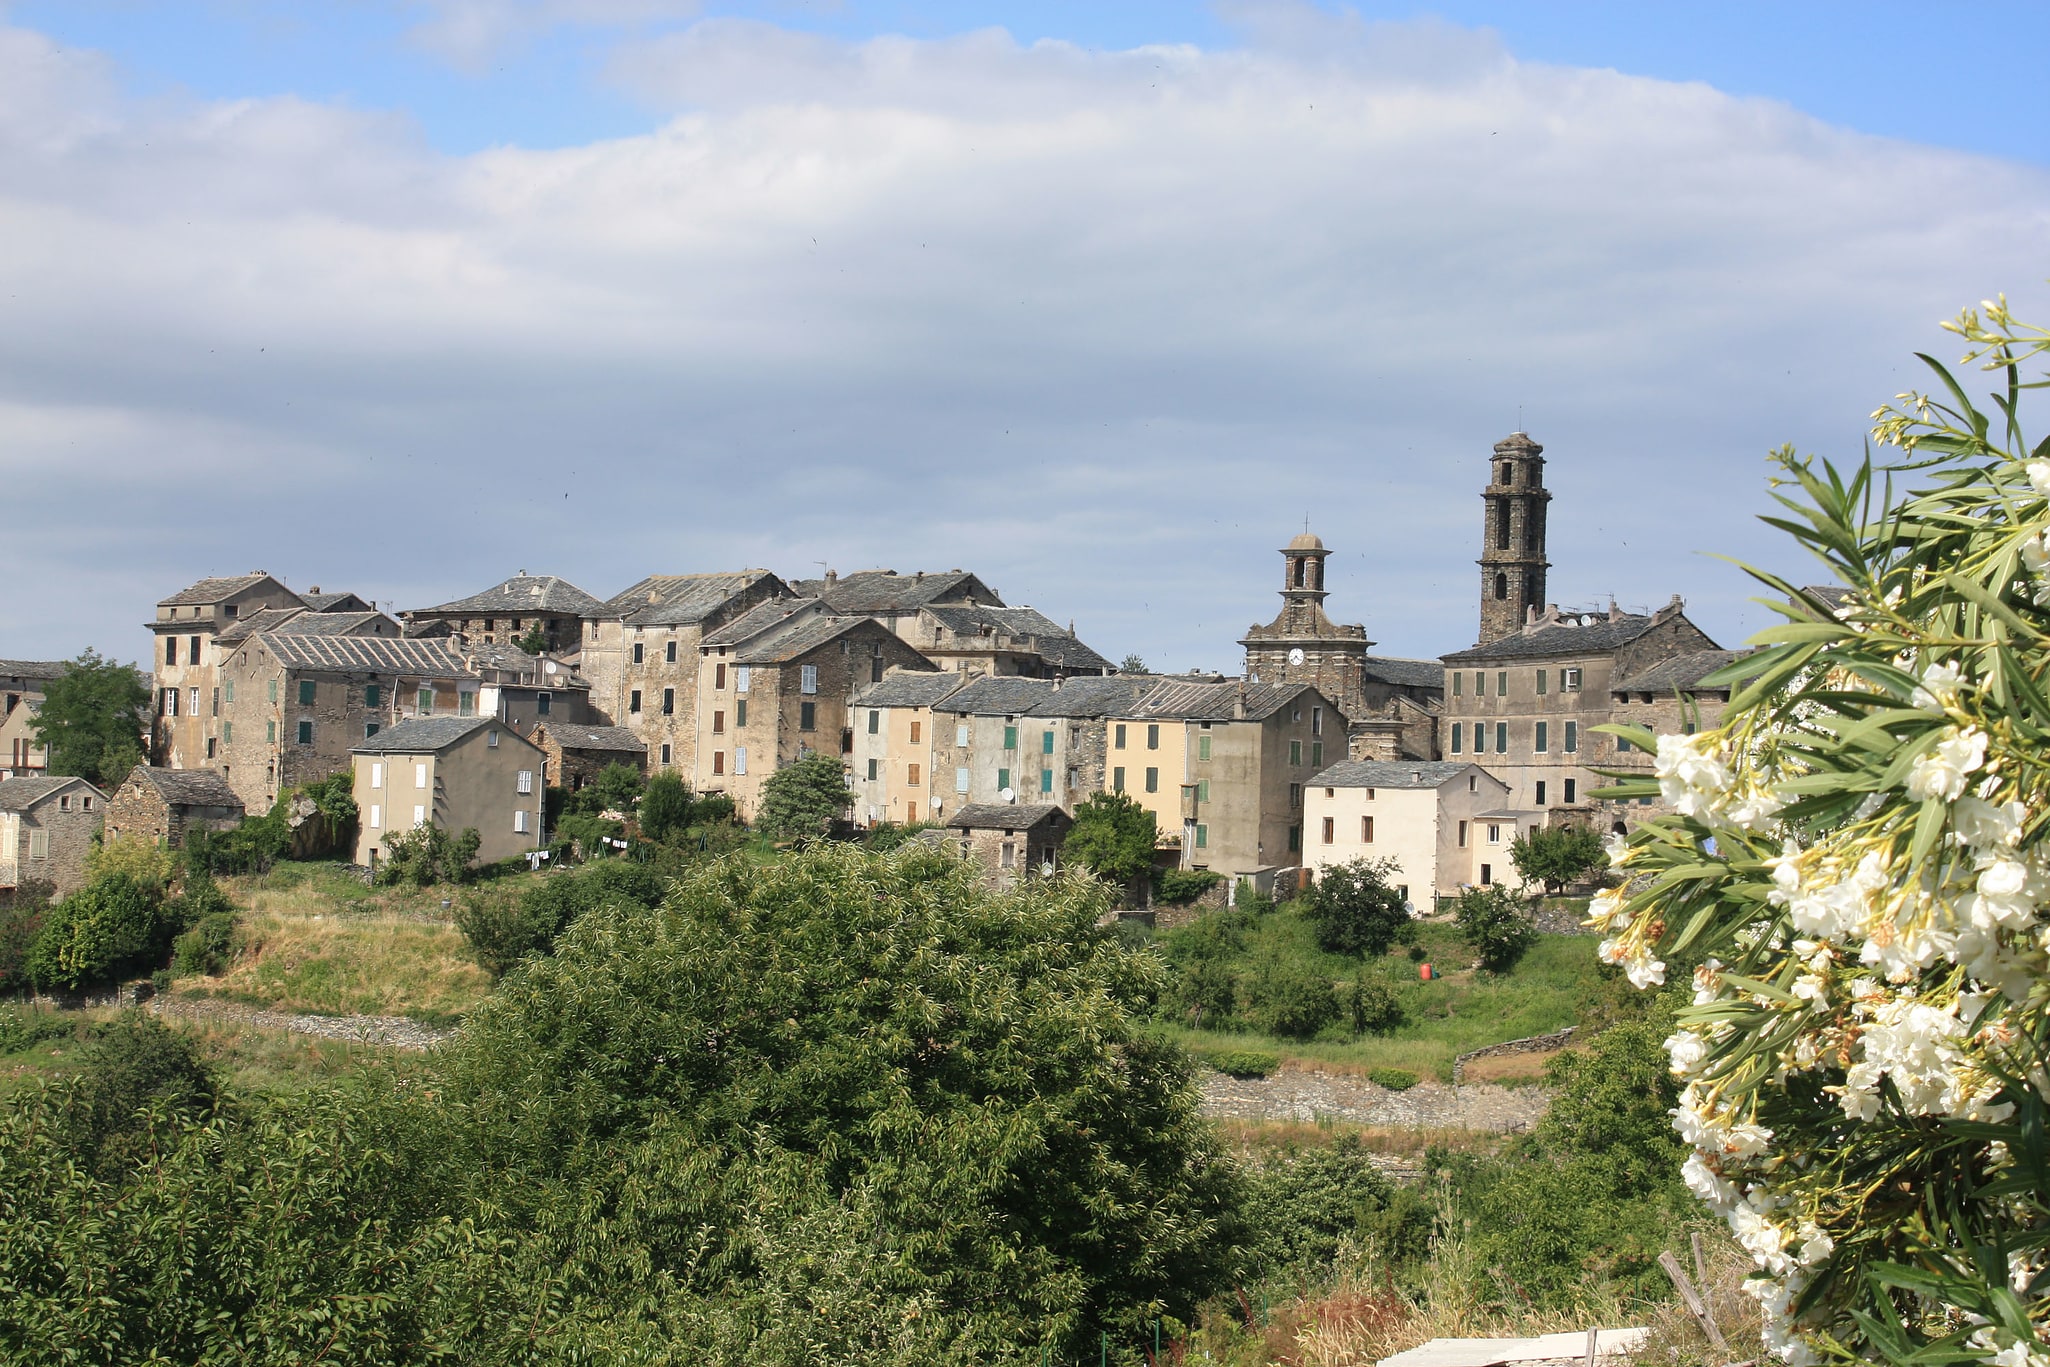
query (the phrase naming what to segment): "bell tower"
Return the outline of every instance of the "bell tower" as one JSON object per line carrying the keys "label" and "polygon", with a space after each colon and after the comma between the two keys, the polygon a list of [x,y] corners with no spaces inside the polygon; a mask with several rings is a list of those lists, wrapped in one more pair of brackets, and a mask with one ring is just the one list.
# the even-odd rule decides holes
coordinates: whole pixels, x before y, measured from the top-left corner
{"label": "bell tower", "polygon": [[1306,531],[1293,539],[1282,552],[1284,559],[1283,613],[1280,622],[1298,635],[1314,635],[1321,615],[1321,606],[1327,595],[1325,584],[1325,562],[1330,553],[1318,537]]}
{"label": "bell tower", "polygon": [[1546,592],[1546,515],[1551,495],[1543,486],[1543,448],[1520,431],[1494,445],[1489,481],[1483,492],[1484,507],[1479,644],[1484,645],[1520,631],[1532,607],[1542,610]]}

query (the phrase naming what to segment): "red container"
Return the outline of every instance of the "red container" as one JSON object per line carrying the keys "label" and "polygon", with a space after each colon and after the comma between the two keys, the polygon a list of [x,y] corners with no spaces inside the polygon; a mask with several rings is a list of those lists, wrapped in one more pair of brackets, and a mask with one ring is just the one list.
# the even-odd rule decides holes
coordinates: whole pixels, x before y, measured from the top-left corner
{"label": "red container", "polygon": [[1433,968],[1430,963],[1426,962],[1419,965],[1419,976],[1421,981],[1430,981],[1434,978]]}

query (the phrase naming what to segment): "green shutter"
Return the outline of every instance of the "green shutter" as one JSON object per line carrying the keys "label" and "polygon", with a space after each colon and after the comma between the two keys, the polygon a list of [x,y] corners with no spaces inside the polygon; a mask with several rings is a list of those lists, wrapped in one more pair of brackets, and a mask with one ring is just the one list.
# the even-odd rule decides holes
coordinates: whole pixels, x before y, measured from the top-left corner
{"label": "green shutter", "polygon": [[365,705],[373,708],[381,705],[381,686],[375,683],[365,684],[364,695]]}
{"label": "green shutter", "polygon": [[1042,746],[1042,753],[1049,755],[1054,754],[1055,744],[1055,731],[1048,730],[1043,733]]}
{"label": "green shutter", "polygon": [[1007,751],[1015,751],[1017,747],[1018,729],[1015,725],[1009,725],[1004,728],[1004,741],[1003,748]]}
{"label": "green shutter", "polygon": [[1534,724],[1534,750],[1539,753],[1548,752],[1548,727],[1546,722],[1539,721]]}
{"label": "green shutter", "polygon": [[1208,779],[1198,780],[1197,789],[1197,799],[1199,803],[1208,803],[1210,799],[1210,783]]}
{"label": "green shutter", "polygon": [[1290,754],[1289,763],[1293,766],[1300,766],[1302,762],[1302,741],[1293,739],[1290,743]]}
{"label": "green shutter", "polygon": [[299,704],[304,705],[313,705],[316,698],[316,682],[310,679],[302,679],[299,683]]}
{"label": "green shutter", "polygon": [[997,772],[997,786],[999,791],[1010,788],[1010,770],[1006,768],[999,768]]}
{"label": "green shutter", "polygon": [[276,721],[271,721],[266,723],[266,744],[276,744]]}
{"label": "green shutter", "polygon": [[1207,824],[1197,824],[1195,834],[1195,845],[1199,848],[1207,848]]}
{"label": "green shutter", "polygon": [[1052,793],[1053,787],[1053,770],[1043,768],[1041,772],[1041,779],[1040,790],[1042,794]]}
{"label": "green shutter", "polygon": [[1202,761],[1208,761],[1212,759],[1212,737],[1208,734],[1201,734],[1198,739],[1198,759]]}

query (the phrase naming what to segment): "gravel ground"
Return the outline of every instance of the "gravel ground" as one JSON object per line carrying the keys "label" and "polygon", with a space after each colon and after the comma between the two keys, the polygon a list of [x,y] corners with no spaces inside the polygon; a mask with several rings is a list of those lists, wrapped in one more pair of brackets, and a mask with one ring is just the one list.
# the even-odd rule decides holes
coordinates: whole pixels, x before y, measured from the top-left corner
{"label": "gravel ground", "polygon": [[1545,1112],[1550,1097],[1542,1088],[1471,1084],[1456,1087],[1425,1081],[1403,1091],[1389,1091],[1357,1075],[1285,1070],[1265,1079],[1241,1079],[1211,1072],[1202,1079],[1203,1113],[1214,1116],[1313,1123],[1325,1119],[1375,1126],[1430,1128],[1464,1128],[1508,1134],[1525,1130]]}
{"label": "gravel ground", "polygon": [[150,1009],[158,1015],[191,1020],[235,1021],[322,1038],[411,1050],[428,1050],[454,1036],[454,1028],[426,1025],[404,1017],[303,1015],[257,1009],[226,1002],[175,997],[152,999]]}

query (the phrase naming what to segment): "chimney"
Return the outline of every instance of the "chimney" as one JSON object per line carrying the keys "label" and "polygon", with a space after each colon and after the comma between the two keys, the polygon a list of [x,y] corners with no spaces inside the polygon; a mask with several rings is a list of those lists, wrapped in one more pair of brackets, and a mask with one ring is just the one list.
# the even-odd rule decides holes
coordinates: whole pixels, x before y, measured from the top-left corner
{"label": "chimney", "polygon": [[1624,615],[1612,595],[1609,603],[1608,618],[1611,623],[1620,621]]}
{"label": "chimney", "polygon": [[309,588],[308,592],[312,594],[319,594],[321,590],[320,586],[316,584]]}
{"label": "chimney", "polygon": [[824,580],[824,584],[830,588],[837,584],[838,576],[836,570],[829,568],[825,571]]}
{"label": "chimney", "polygon": [[1233,720],[1245,720],[1248,715],[1248,694],[1246,681],[1242,676],[1238,681],[1233,708]]}
{"label": "chimney", "polygon": [[914,573],[914,583],[922,583],[924,573],[922,570]]}

